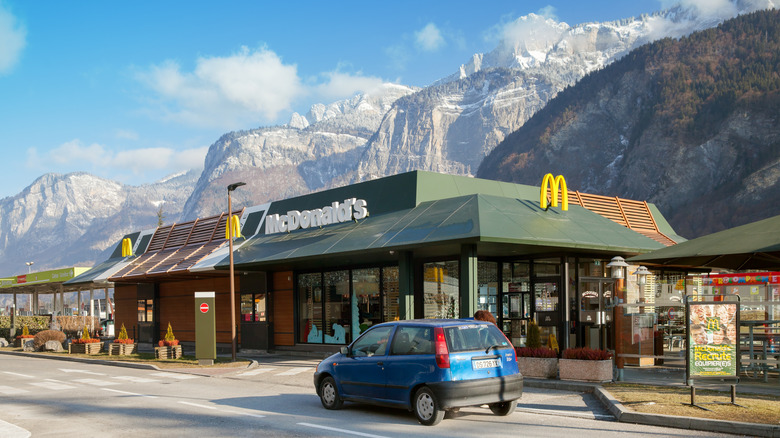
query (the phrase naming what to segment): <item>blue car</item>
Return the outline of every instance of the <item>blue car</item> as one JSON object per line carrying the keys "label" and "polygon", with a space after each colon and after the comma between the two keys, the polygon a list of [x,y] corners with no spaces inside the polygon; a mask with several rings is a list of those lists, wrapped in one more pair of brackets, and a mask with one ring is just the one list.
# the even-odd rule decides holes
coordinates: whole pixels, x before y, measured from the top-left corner
{"label": "blue car", "polygon": [[523,380],[518,368],[515,350],[504,334],[493,323],[471,320],[439,320],[427,319],[389,322],[372,326],[350,345],[319,363],[314,376],[314,385],[325,409],[340,409],[345,401],[360,402],[412,410],[421,424],[434,425],[441,421],[447,411],[456,411],[462,407],[487,404],[496,415],[508,415],[514,411],[518,400],[522,395]]}

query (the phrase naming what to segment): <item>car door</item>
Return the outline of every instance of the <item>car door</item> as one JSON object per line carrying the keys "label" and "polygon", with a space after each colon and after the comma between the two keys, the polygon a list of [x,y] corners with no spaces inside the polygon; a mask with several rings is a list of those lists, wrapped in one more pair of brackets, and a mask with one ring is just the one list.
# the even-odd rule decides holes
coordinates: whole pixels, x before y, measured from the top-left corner
{"label": "car door", "polygon": [[335,371],[345,397],[354,398],[385,399],[385,364],[388,342],[395,327],[390,325],[372,327],[365,332],[352,344],[346,357],[337,364]]}
{"label": "car door", "polygon": [[418,383],[433,382],[438,381],[441,377],[437,374],[438,369],[435,365],[433,326],[399,326],[393,337],[389,355],[385,361],[385,371],[387,380],[386,389],[386,396],[388,401],[404,405],[409,404],[411,388],[415,387]]}

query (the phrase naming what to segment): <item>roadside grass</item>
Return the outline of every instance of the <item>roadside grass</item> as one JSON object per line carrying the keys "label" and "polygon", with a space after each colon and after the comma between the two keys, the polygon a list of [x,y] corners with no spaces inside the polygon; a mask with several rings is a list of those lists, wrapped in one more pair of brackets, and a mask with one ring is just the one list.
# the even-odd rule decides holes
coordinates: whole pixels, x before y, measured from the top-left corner
{"label": "roadside grass", "polygon": [[780,398],[771,395],[740,393],[738,386],[735,403],[743,407],[731,405],[730,392],[713,390],[696,389],[696,403],[711,411],[706,411],[690,405],[690,387],[671,387],[616,383],[604,384],[604,388],[627,408],[636,412],[723,420],[727,421],[770,424],[775,425],[780,424]]}
{"label": "roadside grass", "polygon": [[[178,359],[156,359],[154,353],[137,353],[129,355],[109,355],[103,352],[96,354],[70,354],[66,352],[36,352],[32,354],[40,355],[63,356],[99,360],[129,362],[155,365],[160,368],[237,368],[246,367],[252,362],[248,360],[238,359],[234,362],[229,357],[217,357],[214,362],[214,365],[199,365],[197,359],[193,356],[185,355]],[[8,347],[0,349],[2,350],[22,352],[22,348]]]}

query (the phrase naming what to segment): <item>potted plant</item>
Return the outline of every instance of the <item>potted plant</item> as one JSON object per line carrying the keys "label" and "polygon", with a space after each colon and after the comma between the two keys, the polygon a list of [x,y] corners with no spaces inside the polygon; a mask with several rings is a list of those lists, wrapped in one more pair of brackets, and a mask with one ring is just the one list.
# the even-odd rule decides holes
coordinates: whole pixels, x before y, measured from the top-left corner
{"label": "potted plant", "polygon": [[69,354],[98,354],[102,349],[102,343],[99,339],[91,338],[87,327],[85,324],[81,338],[72,340],[69,346]]}
{"label": "potted plant", "polygon": [[23,347],[26,342],[33,339],[35,335],[31,335],[29,332],[28,326],[25,324],[23,328],[22,334],[15,337],[15,347],[20,348],[18,347]]}
{"label": "potted plant", "polygon": [[158,341],[158,347],[155,347],[155,355],[157,359],[176,359],[182,357],[182,348],[177,339],[175,339],[170,322],[169,322],[166,335],[163,340]]}
{"label": "potted plant", "polygon": [[128,335],[124,324],[122,324],[121,330],[110,346],[108,353],[110,355],[129,355],[134,353],[136,349],[136,345],[133,339],[128,338]]}
{"label": "potted plant", "polygon": [[577,380],[603,382],[613,380],[613,374],[612,353],[605,350],[592,349],[587,347],[580,348],[570,348],[563,351],[559,364],[559,369],[560,379],[571,380]]}
{"label": "potted plant", "polygon": [[515,348],[516,352],[519,370],[524,377],[551,378],[556,378],[558,373],[558,356],[556,351],[551,348],[541,347],[540,329],[533,319],[529,324],[526,345],[526,347],[521,347]]}

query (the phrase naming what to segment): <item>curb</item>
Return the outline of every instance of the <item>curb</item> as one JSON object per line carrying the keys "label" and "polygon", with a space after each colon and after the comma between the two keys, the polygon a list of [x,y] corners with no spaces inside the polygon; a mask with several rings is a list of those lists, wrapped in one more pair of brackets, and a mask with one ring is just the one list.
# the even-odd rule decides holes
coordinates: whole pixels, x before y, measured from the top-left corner
{"label": "curb", "polygon": [[41,358],[53,360],[67,361],[114,366],[120,367],[142,369],[148,369],[161,371],[165,371],[153,364],[146,364],[118,361],[113,361],[98,359],[79,358],[66,356],[58,357],[33,353],[6,351],[0,351],[0,354],[12,355],[37,358]]}
{"label": "curb", "polygon": [[626,408],[610,393],[599,384],[580,382],[564,382],[552,380],[530,379],[524,379],[524,384],[529,387],[548,389],[555,389],[591,393],[603,404],[608,411],[618,422],[693,430],[772,438],[780,438],[780,426],[766,424],[739,422],[735,422],[720,420],[634,412]]}

